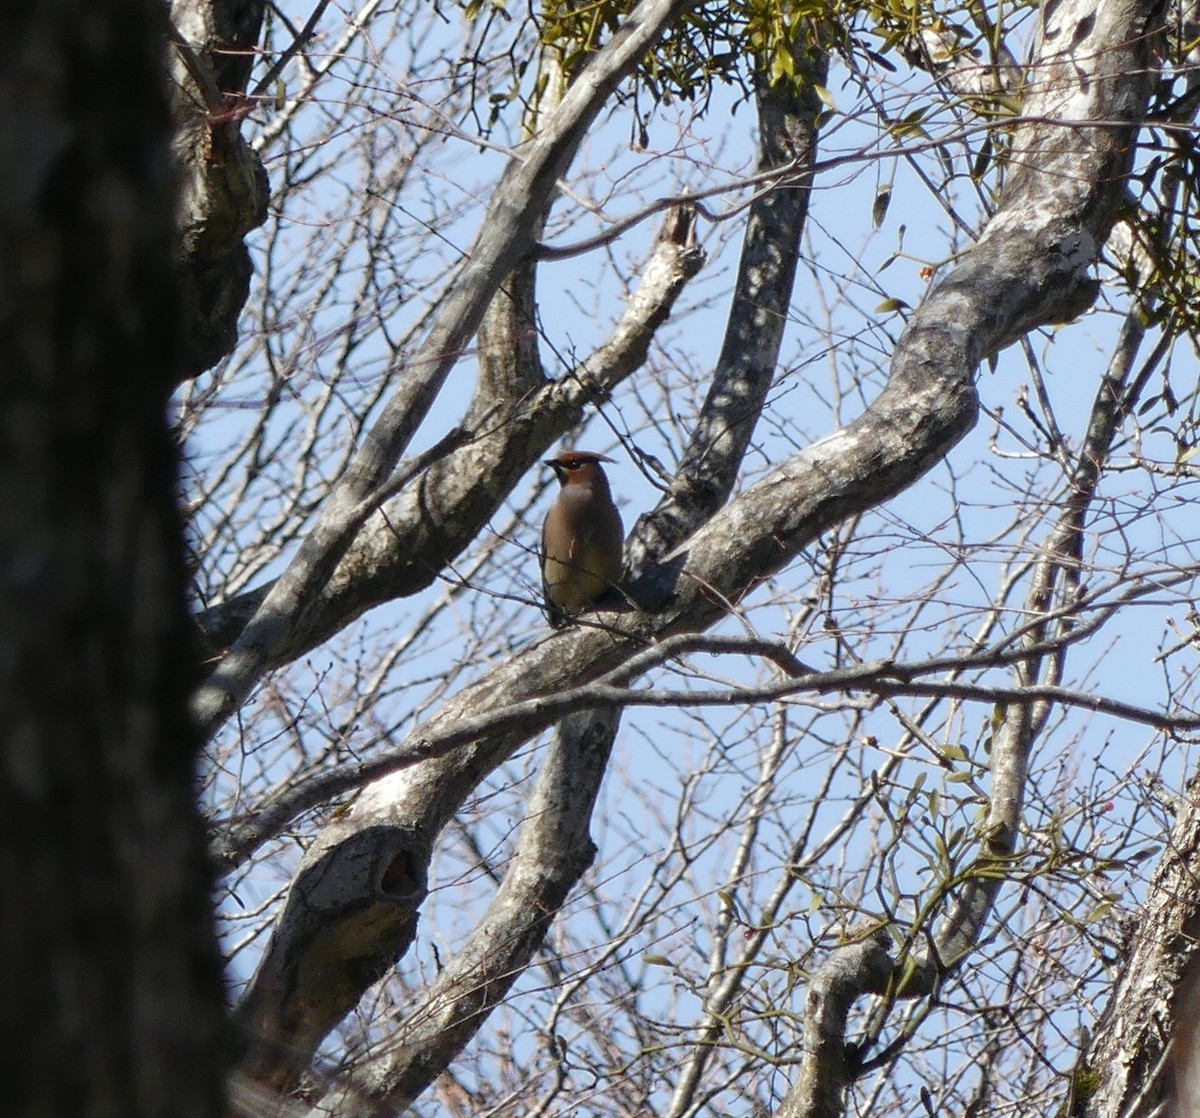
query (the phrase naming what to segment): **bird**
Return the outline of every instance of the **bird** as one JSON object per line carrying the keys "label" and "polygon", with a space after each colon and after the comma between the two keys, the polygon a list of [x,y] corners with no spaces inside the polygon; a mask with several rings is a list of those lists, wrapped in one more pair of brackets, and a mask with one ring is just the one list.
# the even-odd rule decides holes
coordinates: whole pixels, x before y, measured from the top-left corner
{"label": "bird", "polygon": [[543,524],[541,558],[545,611],[552,627],[561,628],[573,616],[585,610],[618,584],[621,575],[624,532],[621,516],[611,496],[608,480],[600,463],[615,461],[604,455],[586,451],[568,451],[544,462],[553,470],[562,487]]}

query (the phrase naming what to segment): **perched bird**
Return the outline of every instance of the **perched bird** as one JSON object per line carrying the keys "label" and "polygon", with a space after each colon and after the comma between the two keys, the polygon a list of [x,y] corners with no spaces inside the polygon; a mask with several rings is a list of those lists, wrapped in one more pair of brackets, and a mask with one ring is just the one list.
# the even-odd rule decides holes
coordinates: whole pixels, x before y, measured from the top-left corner
{"label": "perched bird", "polygon": [[586,609],[617,584],[621,574],[624,531],[620,514],[613,501],[607,478],[600,463],[615,460],[593,452],[569,451],[544,463],[553,469],[562,488],[543,525],[541,558],[545,608],[551,625],[558,629],[574,615]]}

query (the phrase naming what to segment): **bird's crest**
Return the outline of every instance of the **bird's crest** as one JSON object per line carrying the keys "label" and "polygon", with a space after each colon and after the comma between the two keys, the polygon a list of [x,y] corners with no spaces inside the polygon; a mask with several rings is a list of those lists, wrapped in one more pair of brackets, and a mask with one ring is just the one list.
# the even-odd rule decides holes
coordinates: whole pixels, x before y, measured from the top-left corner
{"label": "bird's crest", "polygon": [[569,470],[584,464],[604,462],[615,463],[615,459],[605,455],[593,452],[571,450],[563,453],[556,458],[545,460],[545,464],[554,467],[558,466]]}

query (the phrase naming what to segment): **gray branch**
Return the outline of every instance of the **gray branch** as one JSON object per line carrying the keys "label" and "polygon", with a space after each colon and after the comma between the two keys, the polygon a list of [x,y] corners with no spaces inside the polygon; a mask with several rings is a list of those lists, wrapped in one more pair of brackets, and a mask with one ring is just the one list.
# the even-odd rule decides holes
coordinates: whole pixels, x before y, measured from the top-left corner
{"label": "gray branch", "polygon": [[823,107],[813,88],[826,82],[828,56],[817,54],[791,84],[774,87],[762,80],[756,93],[759,128],[758,173],[781,167],[793,168],[770,192],[756,198],[750,207],[730,312],[721,350],[702,411],[668,493],[654,510],[638,519],[627,546],[630,573],[636,577],[681,542],[728,500],[774,376],[787,322],[812,186],[810,170],[817,158],[816,121]]}
{"label": "gray branch", "polygon": [[[713,385],[678,484],[661,506],[669,515],[656,521],[655,544],[672,543],[726,500],[773,377],[786,322],[810,187],[792,172],[773,192],[757,198],[752,206],[726,343],[716,369]],[[545,907],[551,894],[560,900],[586,866],[572,851],[585,835],[594,792],[604,773],[590,762],[577,764],[573,826],[583,830],[566,849],[538,843],[544,861],[532,882],[525,861],[515,863],[525,877],[507,877],[482,927],[437,983],[426,1004],[437,1008],[428,1024],[405,1040],[399,1053],[345,1086],[336,1109],[355,1108],[360,1100],[386,1098],[390,1105],[410,1099],[459,1050],[540,943],[549,919]],[[621,354],[635,349],[638,364],[662,316],[662,299],[642,294],[677,288],[699,263],[693,245],[694,215],[683,211],[670,216],[626,318],[629,324],[573,377],[543,389],[541,395],[568,402],[589,382],[611,380],[611,369],[630,364]],[[485,325],[497,347],[484,364],[480,388],[494,398],[511,397],[529,384],[531,363],[512,360],[532,348],[524,336],[531,322],[533,276],[519,268],[493,303]],[[810,88],[760,92],[760,167],[789,166],[815,159],[815,123],[821,104]],[[412,772],[428,795],[428,807],[440,802],[445,811],[418,824],[421,833],[436,835],[463,798],[495,761],[489,757],[483,770],[464,769],[451,784],[425,766]],[[580,740],[611,743],[618,721],[617,706],[606,713],[589,712],[565,721],[543,782],[553,782],[558,752],[578,753]],[[536,702],[502,736],[514,744],[564,715]],[[523,834],[535,842],[544,829],[541,805],[531,804]],[[459,970],[479,977],[482,957],[488,959],[486,984],[465,980]],[[307,1046],[294,1037],[279,1052],[305,1053]],[[501,429],[507,446],[524,434],[506,424]],[[270,811],[256,813],[255,828],[273,822]],[[492,711],[503,708],[504,690],[492,694]],[[824,75],[824,59],[813,62],[814,80]],[[472,483],[490,472],[471,470]],[[544,417],[544,407],[535,403],[530,411]],[[433,747],[446,753],[444,740]],[[504,971],[490,969],[502,960]]]}
{"label": "gray branch", "polygon": [[879,932],[863,940],[835,949],[813,977],[805,997],[804,1026],[801,1067],[795,1083],[776,1113],[778,1118],[839,1118],[843,1115],[845,1090],[857,1071],[855,1054],[846,1047],[845,1038],[850,1010],[865,988],[882,988],[893,974],[887,932]]}
{"label": "gray branch", "polygon": [[[305,609],[265,666],[276,667],[315,647],[373,606],[421,591],[470,544],[516,484],[564,432],[580,421],[587,406],[602,398],[644,364],[654,334],[668,316],[678,296],[703,265],[704,255],[695,243],[695,215],[685,210],[668,214],[637,287],[610,339],[556,382],[545,379],[530,332],[531,281],[519,266],[501,288],[481,326],[490,355],[481,362],[480,387],[466,415],[471,437],[467,445],[434,464],[411,486],[368,519],[326,585],[315,590]],[[270,586],[253,590],[203,612],[198,619],[211,655],[237,640],[270,591]]]}
{"label": "gray branch", "polygon": [[[1152,14],[1134,2],[1103,7],[1067,1],[1044,9],[1033,69],[1038,77],[1026,112],[1037,121],[1019,130],[1014,147],[1015,167],[997,213],[977,245],[918,311],[901,341],[893,366],[893,382],[907,342],[919,340],[924,312],[939,301],[944,309],[971,307],[970,292],[993,288],[1000,320],[1009,319],[999,338],[988,329],[987,307],[978,305],[963,325],[965,335],[950,353],[984,355],[1031,314],[1053,322],[1062,309],[1087,306],[1096,285],[1078,267],[1105,242],[1118,204],[1133,145],[1134,128],[1148,98],[1155,24]],[[928,946],[921,943],[922,929],[916,929],[913,959],[886,987],[889,997],[932,994],[980,939],[1004,879],[1003,862],[1015,850],[1030,749],[1038,726],[1033,704],[1021,701],[1008,706],[991,750],[992,789],[977,871],[964,882]],[[1085,514],[1124,412],[1117,402],[1132,400],[1122,393],[1137,341],[1120,349],[1100,388],[1089,433],[1074,476],[1074,493],[1047,547],[1026,606],[1035,617],[1050,614],[1055,587],[1077,569]],[[830,1017],[806,1025],[832,1030],[820,1039],[805,1037],[806,1056],[822,1050],[829,1056],[810,1077],[808,1065],[779,1110],[790,1118],[833,1118],[844,1113],[844,1095],[853,1079],[845,1062],[845,1017]],[[837,968],[841,992],[882,993],[876,960],[863,960],[856,976],[844,976],[844,953],[836,951],[814,976],[813,989],[827,981],[826,969]],[[1039,650],[1015,666],[1018,686],[1036,683],[1044,658]],[[926,359],[935,357],[954,330],[944,319]],[[1046,633],[1041,623],[1023,637],[1027,647],[1041,647]],[[1110,122],[1093,129],[1047,123],[1062,119]],[[1045,306],[1027,300],[1033,292],[1022,272],[1045,292]],[[1031,255],[1022,267],[1010,253],[1022,248]]]}

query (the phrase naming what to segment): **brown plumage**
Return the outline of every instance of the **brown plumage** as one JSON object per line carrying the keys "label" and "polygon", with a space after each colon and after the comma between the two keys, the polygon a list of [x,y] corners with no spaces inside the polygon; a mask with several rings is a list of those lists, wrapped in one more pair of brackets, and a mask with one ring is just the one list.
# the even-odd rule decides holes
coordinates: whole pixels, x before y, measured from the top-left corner
{"label": "brown plumage", "polygon": [[561,627],[573,616],[587,609],[618,583],[621,574],[624,531],[620,515],[612,499],[607,478],[600,463],[614,460],[593,452],[569,451],[545,462],[554,470],[562,488],[543,525],[542,542],[542,571],[545,608],[552,627]]}

